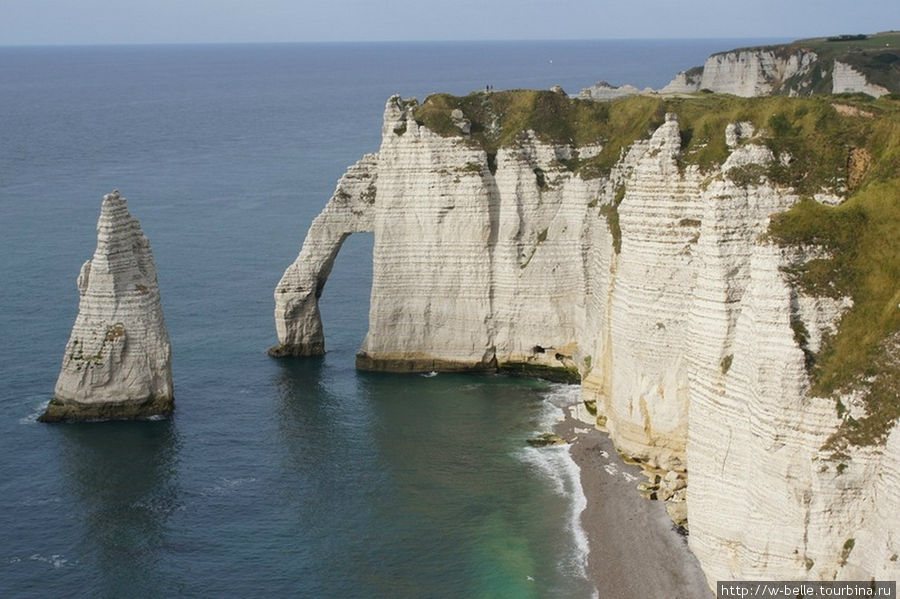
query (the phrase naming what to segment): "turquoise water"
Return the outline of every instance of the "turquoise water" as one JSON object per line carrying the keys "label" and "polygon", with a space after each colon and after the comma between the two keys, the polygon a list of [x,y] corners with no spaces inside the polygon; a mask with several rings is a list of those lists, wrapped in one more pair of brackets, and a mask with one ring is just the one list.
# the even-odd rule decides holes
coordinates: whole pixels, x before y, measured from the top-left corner
{"label": "turquoise water", "polygon": [[[0,370],[0,597],[209,597],[213,596],[384,597],[589,597],[592,588],[583,576],[584,542],[576,525],[581,491],[564,452],[528,450],[523,440],[550,425],[573,391],[544,383],[499,377],[399,376],[355,372],[352,359],[366,331],[372,237],[355,234],[343,247],[322,301],[329,354],[319,359],[275,361],[264,353],[274,342],[272,290],[345,167],[378,146],[384,100],[394,92],[422,97],[432,89],[460,93],[484,87],[547,87],[559,83],[572,92],[599,79],[660,87],[675,71],[698,63],[709,53],[756,40],[694,42],[610,42],[435,44],[360,44],[0,49]],[[77,306],[75,276],[93,250],[100,195],[119,187],[152,243],[173,350],[177,413],[169,421],[41,425],[34,420],[50,397]]]}

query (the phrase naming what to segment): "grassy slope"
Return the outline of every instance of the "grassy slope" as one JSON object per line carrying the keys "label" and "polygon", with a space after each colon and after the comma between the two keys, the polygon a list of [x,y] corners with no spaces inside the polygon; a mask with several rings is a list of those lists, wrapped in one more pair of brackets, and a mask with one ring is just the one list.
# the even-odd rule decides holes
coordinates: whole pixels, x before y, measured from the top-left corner
{"label": "grassy slope", "polygon": [[[836,60],[849,64],[865,74],[870,82],[884,87],[893,92],[900,92],[900,32],[887,32],[870,36],[865,40],[839,41],[829,41],[825,38],[817,38],[795,41],[792,46],[810,48],[818,54],[821,62],[832,63]],[[825,89],[826,94],[831,89]]]}
{"label": "grassy slope", "polygon": [[833,52],[842,53],[849,51],[868,50],[877,50],[887,47],[895,49],[900,48],[900,31],[888,31],[870,35],[864,40],[838,41],[829,41],[827,37],[799,39],[788,45],[807,47],[819,53]]}
{"label": "grassy slope", "polygon": [[[808,293],[828,295],[851,295],[855,303],[811,365],[815,393],[828,394],[858,382],[860,377],[881,372],[869,395],[870,416],[859,422],[849,419],[842,434],[851,443],[879,442],[900,413],[897,362],[886,368],[878,357],[888,336],[900,328],[900,99],[885,97],[876,101],[864,96],[833,96],[790,99],[785,97],[745,98],[705,94],[687,98],[633,97],[605,103],[573,99],[548,91],[508,91],[457,97],[442,94],[429,96],[414,112],[416,120],[443,136],[460,136],[449,114],[458,107],[472,123],[471,141],[491,155],[501,147],[512,145],[523,130],[532,129],[542,140],[579,146],[602,142],[605,148],[598,156],[584,161],[577,158],[559,165],[587,178],[607,174],[625,147],[663,122],[666,111],[678,113],[683,143],[682,165],[696,164],[706,171],[718,166],[728,156],[723,136],[727,123],[750,120],[764,135],[762,141],[778,154],[789,153],[793,161],[786,167],[779,163],[763,174],[809,198],[823,188],[837,189],[847,185],[850,148],[865,149],[871,161],[847,202],[837,207],[825,207],[809,199],[773,219],[770,236],[782,245],[818,244],[830,249],[832,258],[812,261],[788,273]],[[838,103],[865,111],[872,116],[841,116],[832,105]]]}

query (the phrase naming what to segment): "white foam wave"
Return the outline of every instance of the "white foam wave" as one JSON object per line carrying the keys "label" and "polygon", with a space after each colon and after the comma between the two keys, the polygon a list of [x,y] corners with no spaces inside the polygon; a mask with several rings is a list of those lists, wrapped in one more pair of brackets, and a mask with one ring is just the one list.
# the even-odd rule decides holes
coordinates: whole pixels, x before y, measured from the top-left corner
{"label": "white foam wave", "polygon": [[529,447],[522,448],[515,453],[516,458],[527,464],[537,471],[541,476],[549,481],[555,494],[566,497],[572,493],[571,483],[563,464],[567,461],[568,449],[565,445],[556,445],[541,448]]}
{"label": "white foam wave", "polygon": [[587,506],[587,501],[581,485],[580,469],[571,456],[568,446],[559,445],[540,448],[523,448],[516,453],[516,457],[536,470],[543,478],[547,479],[555,493],[569,500],[566,516],[566,526],[571,532],[573,543],[573,553],[562,560],[560,566],[565,574],[578,576],[587,579],[587,560],[589,552],[589,545],[587,535],[581,523],[581,514]]}
{"label": "white foam wave", "polygon": [[[573,552],[558,564],[564,574],[577,576],[588,580],[587,569],[589,546],[587,534],[581,522],[581,515],[588,503],[581,484],[580,468],[571,455],[569,445],[557,445],[539,448],[525,446],[516,452],[516,457],[533,468],[549,481],[554,492],[569,499],[566,521],[567,527],[572,534]],[[580,401],[580,387],[571,385],[554,385],[548,393],[538,420],[543,433],[564,417],[565,409]]]}
{"label": "white foam wave", "polygon": [[37,423],[38,418],[45,412],[50,400],[47,398],[42,398],[36,405],[32,403],[33,407],[32,412],[18,420],[18,423],[24,425]]}
{"label": "white foam wave", "polygon": [[581,399],[581,389],[579,385],[557,384],[553,384],[550,388],[546,397],[546,401],[561,409],[577,404]]}
{"label": "white foam wave", "polygon": [[60,503],[61,499],[57,497],[51,497],[47,498],[27,498],[19,501],[19,505],[29,507],[38,507],[50,504]]}
{"label": "white foam wave", "polygon": [[[37,554],[33,554],[24,559],[48,564],[54,568],[61,568],[69,565],[73,565],[78,562],[73,562],[59,554],[55,554],[48,556]],[[7,563],[10,564],[21,563],[24,558],[16,557],[11,557],[7,559]]]}
{"label": "white foam wave", "polygon": [[148,512],[164,515],[168,515],[177,511],[182,511],[186,509],[186,505],[181,502],[168,497],[155,497],[134,502],[129,506],[134,509],[144,510]]}
{"label": "white foam wave", "polygon": [[217,484],[206,488],[199,493],[204,496],[217,496],[226,495],[234,491],[238,488],[246,484],[252,483],[256,481],[256,477],[248,477],[231,479],[224,477],[220,477]]}
{"label": "white foam wave", "polygon": [[540,430],[535,432],[546,432],[555,425],[565,419],[567,409],[580,401],[580,388],[575,385],[553,384],[548,390],[544,398],[538,417],[537,425]]}

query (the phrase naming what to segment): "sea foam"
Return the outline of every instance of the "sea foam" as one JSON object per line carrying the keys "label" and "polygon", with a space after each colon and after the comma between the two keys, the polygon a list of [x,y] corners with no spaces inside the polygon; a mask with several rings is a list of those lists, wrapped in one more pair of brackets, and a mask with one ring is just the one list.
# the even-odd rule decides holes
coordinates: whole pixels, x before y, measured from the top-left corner
{"label": "sea foam", "polygon": [[37,423],[39,417],[46,409],[49,403],[49,398],[41,398],[38,403],[34,405],[32,412],[18,420],[19,424],[32,424]]}
{"label": "sea foam", "polygon": [[[569,444],[545,447],[525,447],[516,452],[516,457],[531,466],[550,482],[552,488],[555,493],[568,499],[568,507],[566,515],[567,527],[571,534],[573,551],[559,563],[562,574],[576,576],[589,580],[587,573],[587,564],[589,552],[589,544],[587,534],[581,522],[581,515],[587,505],[587,500],[581,483],[580,468],[571,455]],[[573,385],[553,385],[547,395],[540,413],[537,432],[546,432],[565,417],[565,409],[580,401],[580,387]]]}

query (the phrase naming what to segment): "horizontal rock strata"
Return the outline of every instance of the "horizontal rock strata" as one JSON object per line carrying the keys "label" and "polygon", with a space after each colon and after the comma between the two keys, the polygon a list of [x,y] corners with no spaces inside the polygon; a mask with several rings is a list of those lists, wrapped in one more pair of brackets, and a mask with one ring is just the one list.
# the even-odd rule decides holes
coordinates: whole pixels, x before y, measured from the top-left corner
{"label": "horizontal rock strata", "polygon": [[77,283],[80,296],[78,314],[66,347],[62,367],[51,402],[40,420],[46,422],[66,420],[137,419],[169,414],[174,408],[170,345],[161,307],[156,270],[149,243],[136,220],[128,212],[125,199],[116,192],[104,196],[97,228],[98,239],[94,257],[83,265]]}

